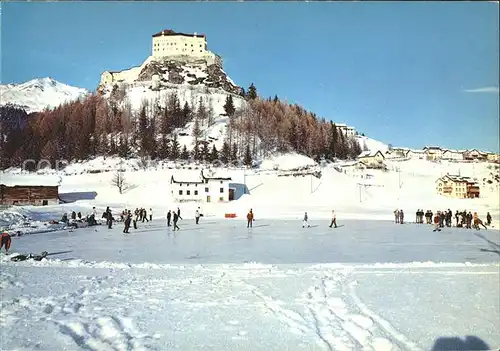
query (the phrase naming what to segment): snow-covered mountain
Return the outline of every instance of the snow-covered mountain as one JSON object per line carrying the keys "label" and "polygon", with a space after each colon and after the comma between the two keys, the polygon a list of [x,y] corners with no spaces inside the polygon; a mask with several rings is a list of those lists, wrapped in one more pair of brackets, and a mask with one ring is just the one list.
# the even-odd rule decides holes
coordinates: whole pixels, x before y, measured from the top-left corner
{"label": "snow-covered mountain", "polygon": [[28,112],[37,112],[41,111],[47,107],[52,108],[56,107],[65,102],[72,101],[84,96],[89,93],[86,89],[71,86],[57,81],[49,77],[35,79],[19,84],[14,84],[0,85],[0,105],[15,105],[23,108]]}

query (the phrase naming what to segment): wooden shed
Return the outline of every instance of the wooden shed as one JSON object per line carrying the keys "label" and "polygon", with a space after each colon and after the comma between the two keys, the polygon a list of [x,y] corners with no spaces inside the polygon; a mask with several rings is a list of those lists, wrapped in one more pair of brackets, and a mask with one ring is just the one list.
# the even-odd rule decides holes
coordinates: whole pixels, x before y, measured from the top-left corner
{"label": "wooden shed", "polygon": [[59,202],[59,191],[60,178],[56,178],[45,176],[17,175],[8,175],[0,174],[0,205],[31,205],[40,206],[58,204]]}

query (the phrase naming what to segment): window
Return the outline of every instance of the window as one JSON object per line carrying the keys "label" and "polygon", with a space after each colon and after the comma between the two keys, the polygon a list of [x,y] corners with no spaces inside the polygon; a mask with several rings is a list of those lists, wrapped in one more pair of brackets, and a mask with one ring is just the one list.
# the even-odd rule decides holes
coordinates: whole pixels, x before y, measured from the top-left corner
{"label": "window", "polygon": [[224,201],[224,199],[225,198],[221,197],[220,196],[219,201]]}
{"label": "window", "polygon": [[206,194],[207,193],[209,192],[209,188],[207,186],[205,189]]}
{"label": "window", "polygon": [[221,180],[220,183],[221,184],[224,182]]}
{"label": "window", "polygon": [[224,188],[220,188],[220,193],[224,193]]}
{"label": "window", "polygon": [[195,190],[194,193],[194,195],[198,195],[198,190]]}
{"label": "window", "polygon": [[186,194],[189,195],[190,195],[190,190],[187,190]]}
{"label": "window", "polygon": [[183,191],[181,190],[179,190],[179,195],[182,195],[183,193]]}

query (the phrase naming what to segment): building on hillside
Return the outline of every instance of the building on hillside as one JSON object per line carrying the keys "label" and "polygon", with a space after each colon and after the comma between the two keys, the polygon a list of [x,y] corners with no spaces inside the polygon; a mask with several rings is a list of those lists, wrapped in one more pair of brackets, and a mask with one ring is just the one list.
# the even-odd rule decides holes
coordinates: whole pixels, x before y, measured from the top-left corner
{"label": "building on hillside", "polygon": [[152,57],[167,57],[184,56],[206,60],[209,65],[216,64],[222,67],[222,61],[220,57],[208,50],[206,36],[205,34],[199,34],[195,33],[191,34],[183,33],[179,33],[169,29],[167,29],[152,35]]}
{"label": "building on hillside", "polygon": [[383,163],[385,159],[385,157],[381,151],[364,151],[358,156],[358,160],[368,167],[379,167],[384,165]]}
{"label": "building on hillside", "polygon": [[349,162],[345,162],[335,167],[336,170],[343,173],[348,176],[356,178],[365,178],[367,174],[367,169],[368,169],[367,165],[360,161],[351,161]]}
{"label": "building on hillside", "polygon": [[354,127],[348,126],[345,124],[339,123],[341,124],[335,124],[336,128],[341,132],[342,132],[344,136],[349,137],[353,137],[356,135],[356,131]]}
{"label": "building on hillside", "polygon": [[388,157],[394,159],[402,158],[406,158],[409,150],[408,148],[397,147],[393,147],[388,150],[387,151],[390,152],[385,154],[390,156]]}
{"label": "building on hillside", "polygon": [[436,190],[438,194],[449,197],[456,198],[478,198],[480,194],[480,190],[479,185],[472,179],[468,177],[464,177],[455,175],[446,175],[436,180]]}
{"label": "building on hillside", "polygon": [[55,178],[37,177],[23,176],[19,175],[14,177],[6,177],[2,176],[0,180],[0,204],[9,206],[12,205],[28,205],[41,206],[59,204],[59,186],[60,180]]}
{"label": "building on hillside", "polygon": [[443,149],[439,147],[435,146],[426,147],[423,148],[423,149],[425,156],[426,159],[429,160],[435,161],[436,160],[441,160],[442,158],[443,153]]}
{"label": "building on hillside", "polygon": [[500,154],[496,153],[488,153],[487,155],[487,159],[488,161],[499,162],[500,160]]}
{"label": "building on hillside", "polygon": [[425,150],[411,149],[406,152],[405,158],[412,159],[425,159],[426,157]]}
{"label": "building on hillside", "polygon": [[209,177],[205,176],[202,169],[199,179],[189,179],[175,180],[173,174],[170,181],[171,187],[171,193],[174,199],[178,202],[204,202],[208,203],[217,202],[226,202],[232,200],[234,197],[234,188],[231,192],[229,185],[230,177]]}
{"label": "building on hillside", "polygon": [[472,150],[466,150],[463,154],[463,159],[469,161],[477,160],[482,161],[487,160],[487,153],[479,151],[480,150],[474,149],[470,149]]}
{"label": "building on hillside", "polygon": [[220,56],[208,50],[206,38],[205,34],[195,34],[178,33],[167,29],[152,35],[152,54],[139,66],[120,71],[106,71],[101,74],[100,84],[103,85],[135,80],[143,70],[145,66],[151,62],[159,59],[168,58],[174,60],[180,60],[184,62],[196,62],[201,60],[205,61],[208,65],[217,65],[222,68],[222,60]]}
{"label": "building on hillside", "polygon": [[444,149],[443,153],[442,154],[442,159],[445,160],[461,161],[464,159],[463,152],[464,151],[448,149]]}

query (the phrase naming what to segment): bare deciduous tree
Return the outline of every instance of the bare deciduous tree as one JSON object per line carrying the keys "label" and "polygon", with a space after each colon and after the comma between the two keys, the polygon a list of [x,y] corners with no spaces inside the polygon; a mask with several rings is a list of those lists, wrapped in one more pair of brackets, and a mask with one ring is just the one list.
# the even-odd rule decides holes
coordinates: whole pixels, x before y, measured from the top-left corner
{"label": "bare deciduous tree", "polygon": [[112,179],[112,185],[118,188],[120,194],[123,194],[129,187],[128,182],[127,184],[124,174],[125,173],[121,170],[117,170],[114,175]]}

